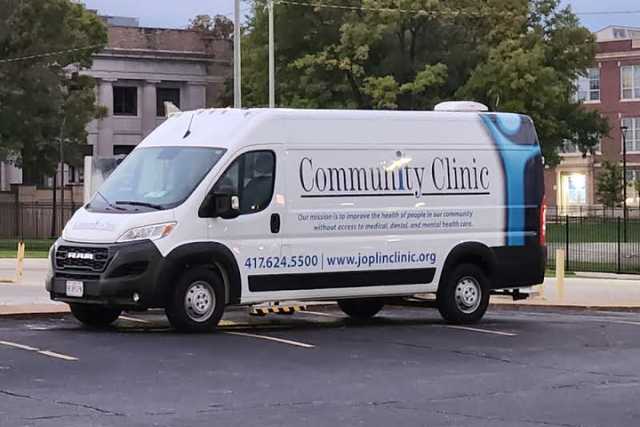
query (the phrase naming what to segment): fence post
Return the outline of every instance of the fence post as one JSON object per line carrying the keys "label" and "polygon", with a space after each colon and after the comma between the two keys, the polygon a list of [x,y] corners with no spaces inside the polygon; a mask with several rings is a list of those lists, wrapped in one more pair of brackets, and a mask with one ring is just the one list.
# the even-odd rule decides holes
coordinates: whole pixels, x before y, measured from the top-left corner
{"label": "fence post", "polygon": [[565,271],[568,270],[569,264],[569,217],[568,213],[565,217]]}
{"label": "fence post", "polygon": [[621,272],[621,221],[619,215],[617,218],[617,273],[620,274]]}

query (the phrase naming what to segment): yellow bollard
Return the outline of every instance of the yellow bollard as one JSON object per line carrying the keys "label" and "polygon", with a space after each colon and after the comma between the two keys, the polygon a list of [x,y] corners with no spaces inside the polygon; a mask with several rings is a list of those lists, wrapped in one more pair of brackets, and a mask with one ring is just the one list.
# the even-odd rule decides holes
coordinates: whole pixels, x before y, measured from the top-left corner
{"label": "yellow bollard", "polygon": [[16,277],[16,282],[18,282],[22,280],[24,268],[25,248],[25,244],[22,240],[18,244],[17,260]]}
{"label": "yellow bollard", "polygon": [[24,267],[25,249],[25,245],[23,241],[20,241],[17,246],[16,265],[16,279],[0,279],[0,283],[16,283],[22,280]]}
{"label": "yellow bollard", "polygon": [[561,249],[556,249],[556,288],[559,301],[564,300],[565,282],[564,283],[565,275],[565,251]]}

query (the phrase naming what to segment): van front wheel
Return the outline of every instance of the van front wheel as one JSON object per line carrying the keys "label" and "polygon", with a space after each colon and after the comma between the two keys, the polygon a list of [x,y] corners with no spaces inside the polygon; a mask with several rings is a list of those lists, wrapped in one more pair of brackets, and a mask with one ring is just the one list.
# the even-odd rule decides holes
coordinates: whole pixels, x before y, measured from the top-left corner
{"label": "van front wheel", "polygon": [[170,323],[175,329],[185,332],[206,332],[214,330],[223,315],[225,304],[225,287],[217,274],[205,267],[195,267],[184,273],[174,290],[165,310]]}
{"label": "van front wheel", "polygon": [[338,305],[344,313],[357,320],[366,320],[373,317],[383,308],[384,304],[382,301],[375,299],[349,299],[347,300],[339,300]]}
{"label": "van front wheel", "polygon": [[458,266],[450,272],[445,274],[444,280],[441,283],[437,293],[437,305],[440,313],[446,321],[457,324],[464,324],[475,323],[481,320],[487,310],[489,302],[490,292],[489,282],[483,270],[474,264],[463,264]]}

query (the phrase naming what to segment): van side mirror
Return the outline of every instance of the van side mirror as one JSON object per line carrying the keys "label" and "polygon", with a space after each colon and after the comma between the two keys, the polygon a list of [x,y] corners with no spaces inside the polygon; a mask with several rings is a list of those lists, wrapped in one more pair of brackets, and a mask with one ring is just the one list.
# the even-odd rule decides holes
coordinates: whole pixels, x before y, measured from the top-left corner
{"label": "van side mirror", "polygon": [[232,219],[238,217],[240,214],[240,207],[239,198],[237,195],[229,194],[218,194],[215,193],[207,195],[200,208],[198,214],[202,218],[213,218]]}

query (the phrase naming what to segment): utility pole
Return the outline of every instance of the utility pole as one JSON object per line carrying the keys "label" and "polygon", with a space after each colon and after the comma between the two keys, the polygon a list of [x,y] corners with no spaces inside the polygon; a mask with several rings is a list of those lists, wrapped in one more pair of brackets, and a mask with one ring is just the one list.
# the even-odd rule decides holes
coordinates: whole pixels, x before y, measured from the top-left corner
{"label": "utility pole", "polygon": [[242,108],[241,95],[241,44],[240,11],[240,0],[235,0],[234,9],[234,108]]}
{"label": "utility pole", "polygon": [[274,5],[273,0],[268,0],[267,7],[268,5],[269,23],[269,108],[275,108],[275,57],[274,34]]}
{"label": "utility pole", "polygon": [[620,129],[621,129],[623,146],[623,206],[624,230],[624,242],[627,243],[627,169],[626,156],[627,152],[626,141],[626,132],[628,129],[628,127],[623,125]]}
{"label": "utility pole", "polygon": [[59,145],[60,179],[61,195],[60,212],[60,221],[64,224],[64,210],[65,196],[64,163],[64,148],[63,141],[65,129],[66,121],[66,116],[64,116],[61,128],[60,135]]}

